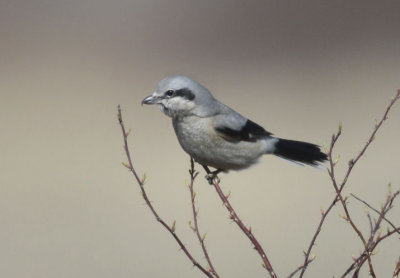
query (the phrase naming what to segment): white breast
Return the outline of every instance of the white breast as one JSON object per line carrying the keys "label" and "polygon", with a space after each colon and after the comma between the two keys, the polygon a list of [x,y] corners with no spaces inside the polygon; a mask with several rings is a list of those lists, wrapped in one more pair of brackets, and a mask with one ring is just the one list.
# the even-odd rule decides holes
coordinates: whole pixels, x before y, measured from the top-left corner
{"label": "white breast", "polygon": [[184,150],[199,163],[203,165],[207,165],[217,169],[230,170],[238,170],[246,168],[257,162],[260,156],[268,152],[271,148],[271,144],[274,143],[269,140],[263,139],[253,142],[242,141],[236,142],[228,141],[217,134],[214,130],[211,117],[207,118],[202,118],[195,116],[189,116],[182,119],[173,119],[173,124],[176,134],[181,145]]}

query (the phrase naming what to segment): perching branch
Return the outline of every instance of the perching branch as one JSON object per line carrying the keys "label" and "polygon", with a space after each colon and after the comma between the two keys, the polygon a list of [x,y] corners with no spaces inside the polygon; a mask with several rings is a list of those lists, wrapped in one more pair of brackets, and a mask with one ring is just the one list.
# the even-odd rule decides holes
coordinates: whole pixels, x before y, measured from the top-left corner
{"label": "perching branch", "polygon": [[143,199],[144,199],[147,205],[158,222],[167,229],[170,234],[174,237],[178,244],[185,254],[193,264],[197,268],[210,278],[214,278],[213,275],[197,262],[185,246],[178,236],[175,231],[175,221],[171,227],[160,217],[152,205],[148,197],[144,187],[145,175],[141,180],[139,177],[133,166],[128,146],[127,139],[129,132],[127,133],[124,126],[120,105],[118,105],[118,119],[122,130],[124,141],[124,147],[126,155],[128,160],[128,164],[124,163],[122,164],[132,172],[141,190]]}
{"label": "perching branch", "polygon": [[[321,209],[321,219],[306,251],[304,251],[305,258],[303,264],[297,267],[287,278],[291,278],[300,272],[299,277],[303,276],[310,263],[315,259],[315,255],[311,256],[312,250],[328,215],[337,202],[339,201],[345,212],[344,218],[351,226],[354,231],[363,243],[364,249],[360,255],[354,259],[353,263],[350,265],[341,277],[344,277],[353,272],[353,278],[359,277],[359,272],[363,265],[368,261],[369,272],[372,277],[376,277],[371,258],[374,253],[375,248],[384,240],[396,233],[400,234],[400,228],[387,219],[386,215],[391,208],[396,197],[400,195],[400,190],[393,194],[390,190],[385,202],[380,211],[374,208],[366,202],[353,194],[351,196],[363,203],[378,214],[378,220],[372,220],[371,215],[367,212],[370,227],[368,237],[364,236],[352,218],[347,205],[348,198],[342,197],[342,192],[354,167],[372,142],[383,123],[388,117],[388,113],[396,101],[400,99],[400,89],[396,95],[389,104],[381,120],[376,123],[371,135],[364,146],[355,158],[349,161],[347,170],[342,181],[338,183],[335,173],[335,169],[338,159],[333,159],[333,150],[342,132],[342,128],[340,124],[338,131],[332,137],[328,152],[328,157],[329,167],[328,172],[336,194],[329,206],[325,211]],[[189,225],[195,233],[200,243],[203,253],[208,264],[207,268],[204,267],[194,258],[175,232],[175,220],[172,225],[168,225],[158,214],[150,202],[144,187],[145,175],[141,180],[133,166],[128,146],[127,139],[129,133],[125,129],[122,118],[121,108],[118,105],[118,119],[122,130],[124,142],[124,147],[128,162],[122,164],[131,171],[141,190],[143,198],[156,219],[174,238],[185,254],[193,264],[196,267],[209,278],[217,278],[221,277],[217,273],[211,261],[205,245],[205,235],[201,236],[198,225],[198,210],[195,205],[194,181],[198,173],[194,169],[194,162],[191,158],[191,166],[189,171],[191,180],[189,186],[193,216],[193,226],[190,221]],[[229,212],[230,217],[238,226],[249,239],[260,256],[263,262],[263,267],[266,268],[271,278],[276,278],[277,276],[264,250],[252,232],[251,227],[247,228],[240,219],[228,200],[229,194],[225,195],[219,185],[219,180],[215,178],[212,180],[213,185],[223,204]],[[393,272],[393,278],[398,278],[400,271],[400,257]],[[384,221],[390,225],[391,229],[388,229],[386,233],[382,234],[382,224]],[[208,174],[210,173],[209,169],[205,167]]]}
{"label": "perching branch", "polygon": [[[268,272],[272,278],[276,278],[277,276],[266,254],[261,245],[255,237],[251,230],[251,227],[247,228],[243,223],[231,205],[228,199],[229,196],[225,195],[219,185],[219,181],[216,177],[212,181],[215,188],[223,204],[227,209],[229,211],[230,217],[239,227],[245,234],[253,244],[255,249],[259,254],[263,262],[263,266]],[[203,167],[207,170],[207,174],[210,174],[212,172],[205,166]]]}

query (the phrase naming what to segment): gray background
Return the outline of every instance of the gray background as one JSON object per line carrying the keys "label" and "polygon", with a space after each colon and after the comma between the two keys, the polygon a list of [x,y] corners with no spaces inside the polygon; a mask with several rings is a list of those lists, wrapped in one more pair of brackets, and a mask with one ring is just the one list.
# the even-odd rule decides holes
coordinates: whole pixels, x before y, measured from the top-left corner
{"label": "gray background", "polygon": [[[341,157],[337,172],[342,178],[348,160],[360,150],[389,101],[400,86],[400,3],[396,1],[177,1],[91,1],[0,1],[0,153],[0,277],[204,277],[189,262],[170,235],[154,220],[130,174],[121,164],[125,159],[116,113],[117,103],[122,105],[126,125],[133,129],[129,140],[135,165],[140,174],[147,173],[146,187],[154,205],[167,222],[177,221],[177,232],[199,260],[205,263],[200,247],[187,223],[192,218],[187,187],[189,160],[178,144],[169,119],[160,113],[156,107],[140,107],[141,99],[152,93],[159,79],[171,74],[185,74],[204,84],[222,101],[280,137],[309,141],[327,146],[339,123],[343,121],[343,134],[335,150]],[[231,192],[231,202],[265,248],[278,274],[283,278],[303,262],[302,250],[306,249],[320,218],[320,207],[325,208],[335,195],[326,171],[297,166],[269,155],[249,170],[221,175],[223,190]],[[196,185],[200,230],[207,233],[206,243],[215,265],[222,277],[267,277],[259,258],[248,241],[230,220],[214,191],[203,178],[205,172],[201,171]],[[385,198],[388,181],[396,189],[400,188],[399,166],[400,106],[398,105],[351,177],[345,195],[354,192],[378,208]],[[313,252],[318,256],[308,270],[308,277],[339,277],[363,247],[349,225],[338,216],[343,213],[339,205],[330,215]],[[397,236],[379,246],[374,260],[378,277],[389,277],[399,256],[400,244]],[[363,205],[352,199],[349,206],[357,223],[367,232],[368,224]],[[389,216],[399,226],[400,213],[398,205]]]}

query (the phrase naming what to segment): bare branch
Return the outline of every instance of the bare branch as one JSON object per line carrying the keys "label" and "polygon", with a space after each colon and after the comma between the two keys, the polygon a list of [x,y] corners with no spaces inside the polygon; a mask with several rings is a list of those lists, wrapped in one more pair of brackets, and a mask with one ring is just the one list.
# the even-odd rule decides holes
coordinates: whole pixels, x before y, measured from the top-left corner
{"label": "bare branch", "polygon": [[[389,230],[386,235],[382,236],[380,231],[381,229],[381,222],[392,207],[392,204],[396,197],[400,194],[400,190],[393,194],[389,191],[386,201],[382,207],[381,212],[377,211],[379,215],[370,234],[367,245],[363,252],[361,253],[359,257],[355,259],[353,263],[348,268],[342,276],[343,277],[347,276],[351,271],[355,270],[353,277],[357,277],[358,273],[362,266],[368,259],[373,253],[374,249],[377,247],[380,242],[389,237],[395,233],[400,233],[400,227],[395,227],[393,224],[393,230]],[[366,202],[359,199],[361,201],[366,204]],[[371,209],[376,210],[371,207]],[[376,233],[377,236],[375,240]]]}
{"label": "bare branch", "polygon": [[[299,276],[301,278],[302,278],[307,268],[311,252],[318,236],[325,221],[327,216],[330,212],[338,200],[340,200],[345,211],[347,219],[350,223],[354,230],[362,241],[365,247],[367,243],[361,233],[355,225],[351,218],[346,205],[346,200],[342,197],[341,193],[343,189],[346,184],[350,174],[352,170],[355,165],[363,155],[371,143],[374,139],[376,134],[382,125],[384,121],[388,119],[388,114],[390,110],[394,104],[400,97],[400,88],[396,94],[387,107],[383,116],[379,123],[376,123],[373,131],[368,140],[362,149],[357,156],[349,161],[348,168],[346,173],[342,181],[339,186],[336,180],[334,169],[336,165],[337,161],[333,159],[332,155],[334,147],[337,141],[341,134],[342,130],[342,126],[340,123],[339,128],[337,133],[332,135],[331,143],[329,149],[328,156],[330,168],[328,171],[335,189],[336,195],[334,199],[326,211],[322,213],[322,217],[319,223],[307,250],[305,253],[305,257],[303,267]],[[369,254],[368,257],[371,275],[374,275],[374,273],[370,259]]]}
{"label": "bare branch", "polygon": [[315,255],[313,256],[308,260],[307,264],[304,264],[296,268],[297,269],[293,271],[288,277],[289,278],[291,278],[297,273],[301,270],[308,266],[315,258],[316,257]]}
{"label": "bare branch", "polygon": [[143,199],[144,199],[147,205],[156,219],[174,238],[178,244],[185,254],[193,264],[197,268],[210,278],[214,278],[212,274],[199,264],[190,253],[178,236],[175,231],[175,223],[170,227],[158,214],[150,202],[146,192],[144,188],[145,176],[142,180],[139,177],[133,166],[129,150],[127,141],[128,133],[126,132],[122,118],[122,114],[121,109],[119,104],[118,106],[118,119],[122,130],[124,142],[124,147],[126,155],[128,160],[128,164],[123,165],[128,168],[133,174],[141,190]]}
{"label": "bare branch", "polygon": [[393,278],[398,278],[400,274],[400,256],[398,260],[399,261],[397,261],[393,275]]}
{"label": "bare branch", "polygon": [[[382,219],[386,221],[392,228],[396,229],[395,225],[385,217],[384,218],[383,214],[374,208],[365,201],[361,199],[355,195],[351,193],[350,195],[367,206],[369,208],[375,212],[380,216],[382,216]],[[396,195],[400,193],[399,191],[395,193]],[[400,232],[399,233],[400,235]]]}
{"label": "bare branch", "polygon": [[[252,243],[255,249],[259,254],[263,262],[263,266],[268,272],[272,278],[276,278],[277,276],[273,269],[271,264],[265,252],[262,247],[258,241],[255,237],[251,230],[251,228],[247,228],[243,223],[231,205],[227,197],[223,192],[219,185],[219,182],[217,178],[213,178],[213,184],[223,204],[227,209],[229,211],[230,217],[238,226],[242,230]],[[207,174],[211,173],[209,169],[205,166],[204,168],[207,170]]]}

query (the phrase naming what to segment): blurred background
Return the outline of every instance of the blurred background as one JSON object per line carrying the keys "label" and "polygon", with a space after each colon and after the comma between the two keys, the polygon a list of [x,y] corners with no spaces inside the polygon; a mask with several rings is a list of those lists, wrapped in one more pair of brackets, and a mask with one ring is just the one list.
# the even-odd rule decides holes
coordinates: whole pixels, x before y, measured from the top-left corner
{"label": "blurred background", "polygon": [[[144,203],[137,184],[121,162],[126,161],[121,133],[116,117],[117,105],[121,104],[126,127],[132,129],[129,141],[135,166],[140,175],[147,174],[146,189],[155,207],[168,224],[176,220],[176,231],[198,260],[206,264],[199,245],[188,225],[191,215],[188,181],[189,158],[178,144],[170,120],[155,107],[140,107],[141,100],[153,92],[159,80],[171,74],[184,74],[204,84],[217,98],[280,137],[309,141],[326,147],[342,121],[343,132],[334,154],[341,155],[336,175],[342,179],[349,160],[360,151],[400,84],[400,1],[331,1],[325,0],[281,1],[214,1],[152,0],[134,1],[54,0],[14,1],[2,0],[0,4],[0,170],[0,277],[205,277],[189,261],[173,239],[155,220]],[[320,209],[326,209],[335,194],[326,171],[297,166],[267,155],[259,164],[247,170],[220,175],[222,188],[231,194],[230,200],[245,224],[250,226],[265,249],[278,275],[284,278],[303,262],[303,251],[307,248],[321,216]],[[230,220],[215,191],[203,178],[205,172],[197,165],[200,174],[195,185],[201,234],[207,233],[206,243],[215,267],[222,277],[268,277],[249,241]],[[393,191],[400,188],[399,164],[400,104],[397,104],[371,146],[354,170],[343,195],[354,193],[379,209],[386,197],[388,183],[393,182]],[[308,269],[307,277],[338,277],[362,251],[362,244],[350,227],[340,216],[344,211],[338,205],[330,214],[313,251],[317,258]],[[390,277],[400,253],[400,241],[397,234],[382,244],[373,259],[378,277]],[[369,228],[364,205],[350,197],[349,207],[356,222],[367,235]],[[400,210],[398,201],[389,218],[399,226]]]}

